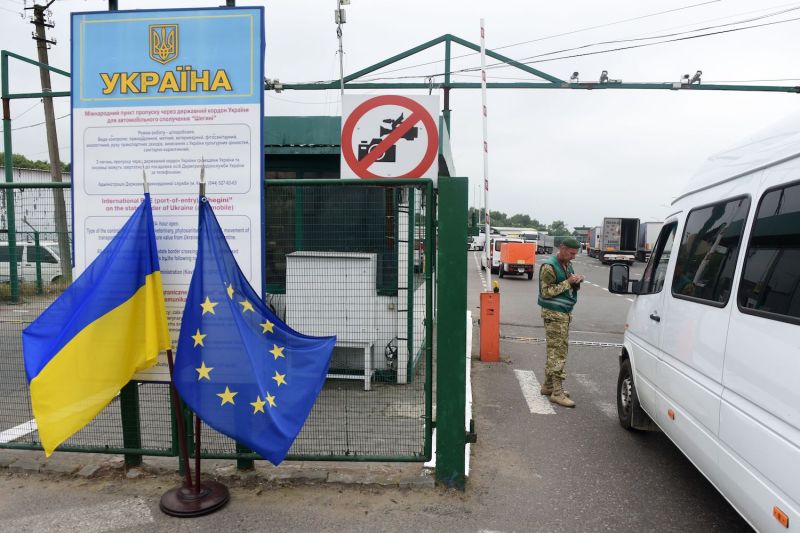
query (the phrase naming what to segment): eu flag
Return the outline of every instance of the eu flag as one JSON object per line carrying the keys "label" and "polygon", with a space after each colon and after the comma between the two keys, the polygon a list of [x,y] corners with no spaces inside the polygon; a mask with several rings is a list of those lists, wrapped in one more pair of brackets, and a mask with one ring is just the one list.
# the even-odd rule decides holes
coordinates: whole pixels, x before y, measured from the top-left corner
{"label": "eu flag", "polygon": [[200,196],[197,259],[184,311],[176,357],[173,380],[182,398],[200,418],[213,428],[250,448],[277,466],[283,460],[307,418],[324,383],[336,338],[305,336],[288,327],[264,304],[243,276],[206,197]]}
{"label": "eu flag", "polygon": [[32,406],[43,448],[48,456],[63,442],[91,421],[117,394],[136,372],[154,365],[159,351],[171,348],[149,194],[145,194],[144,200],[121,229],[83,273],[33,322],[22,331],[23,354],[26,373],[30,386]]}

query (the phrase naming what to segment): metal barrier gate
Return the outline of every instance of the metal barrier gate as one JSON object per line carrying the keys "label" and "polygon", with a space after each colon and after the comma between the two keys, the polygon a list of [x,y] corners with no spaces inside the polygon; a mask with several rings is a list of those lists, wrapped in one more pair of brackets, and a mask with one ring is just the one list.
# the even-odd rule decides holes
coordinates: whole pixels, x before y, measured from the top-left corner
{"label": "metal barrier gate", "polygon": [[[307,422],[286,459],[317,460],[425,461],[431,457],[434,227],[433,190],[429,180],[272,180],[265,182],[266,302],[292,327],[306,334],[336,334],[338,338],[329,377]],[[0,223],[17,238],[12,251],[0,233],[0,392],[0,447],[41,449],[32,415],[21,350],[21,330],[64,290],[54,232],[53,190],[67,188],[69,184],[0,184],[1,194],[14,194],[14,204],[0,203]],[[177,434],[167,383],[131,383],[95,420],[61,446],[61,450],[126,454],[130,465],[141,455],[177,456]],[[249,459],[258,457],[207,426],[203,429],[203,457]],[[9,274],[12,262],[18,265],[15,279]]]}

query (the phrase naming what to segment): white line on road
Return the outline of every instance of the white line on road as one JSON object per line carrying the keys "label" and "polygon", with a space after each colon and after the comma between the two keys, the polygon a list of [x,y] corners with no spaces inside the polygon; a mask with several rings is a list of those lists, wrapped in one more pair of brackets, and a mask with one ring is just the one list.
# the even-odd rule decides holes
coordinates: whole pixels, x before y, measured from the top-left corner
{"label": "white line on road", "polygon": [[10,520],[4,520],[3,527],[9,531],[26,531],[45,532],[80,531],[84,533],[98,533],[143,525],[154,521],[151,511],[143,499],[139,498],[131,498],[82,507],[72,507],[62,510],[51,511]]}
{"label": "white line on road", "polygon": [[531,413],[536,414],[553,415],[555,412],[549,400],[546,396],[541,395],[539,391],[540,385],[533,371],[515,369],[514,371],[518,380],[524,397]]}
{"label": "white line on road", "polygon": [[37,430],[37,425],[35,419],[33,419],[4,431],[0,432],[0,444],[6,444]]}
{"label": "white line on road", "polygon": [[626,300],[630,301],[628,302],[632,302],[635,301],[631,298],[626,298]]}

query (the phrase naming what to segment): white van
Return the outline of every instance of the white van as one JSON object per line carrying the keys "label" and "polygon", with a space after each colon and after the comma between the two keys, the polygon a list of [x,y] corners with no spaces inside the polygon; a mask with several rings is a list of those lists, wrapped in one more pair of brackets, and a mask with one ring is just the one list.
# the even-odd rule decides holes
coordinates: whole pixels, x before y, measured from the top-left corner
{"label": "white van", "polygon": [[733,149],[712,157],[673,203],[675,212],[667,217],[641,280],[631,282],[627,265],[612,265],[608,290],[618,294],[637,294],[627,317],[617,390],[619,420],[626,429],[650,429],[654,423],[666,434],[754,528],[760,531],[800,530],[800,116],[795,118]]}
{"label": "white van", "polygon": [[[490,244],[492,256],[491,273],[499,273],[500,259],[501,254],[500,251],[502,243],[507,242],[525,242],[521,239],[515,238],[510,238],[500,235],[494,236],[490,239]],[[485,270],[487,267],[487,259],[486,254],[481,254],[481,270]]]}
{"label": "white van", "polygon": [[[40,267],[42,282],[47,283],[58,283],[62,275],[57,243],[45,241],[40,243],[38,250],[34,242],[16,242],[17,275],[21,282],[35,282],[37,278],[36,267],[38,261]],[[7,240],[0,243],[0,282],[8,283],[10,279],[9,269],[10,257],[10,251]]]}

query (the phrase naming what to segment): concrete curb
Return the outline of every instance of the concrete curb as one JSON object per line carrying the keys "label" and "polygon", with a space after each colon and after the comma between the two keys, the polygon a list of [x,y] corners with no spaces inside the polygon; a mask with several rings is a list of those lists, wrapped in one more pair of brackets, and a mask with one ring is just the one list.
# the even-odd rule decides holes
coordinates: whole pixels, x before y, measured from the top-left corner
{"label": "concrete curb", "polygon": [[[424,467],[422,463],[352,463],[330,462],[286,462],[276,467],[265,461],[256,461],[253,470],[238,470],[234,460],[204,460],[202,466],[204,478],[215,479],[233,487],[265,484],[282,485],[323,484],[327,483],[363,486],[425,488],[432,488],[434,484],[433,470]],[[16,475],[33,476],[54,476],[101,480],[124,478],[133,481],[140,478],[162,478],[165,483],[180,483],[177,458],[145,457],[141,466],[126,469],[123,456],[87,453],[57,452],[47,459],[42,451],[0,449],[0,474],[4,471]]]}

